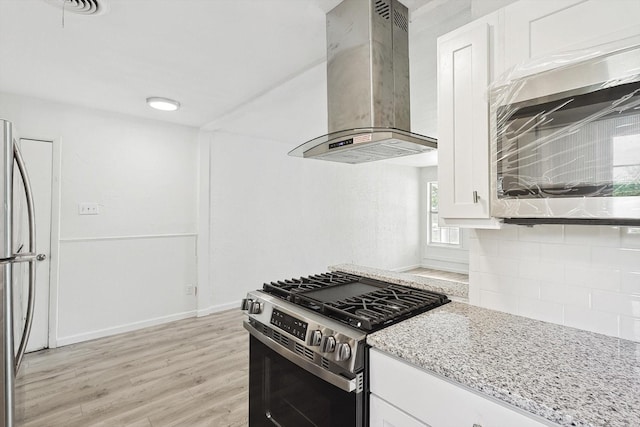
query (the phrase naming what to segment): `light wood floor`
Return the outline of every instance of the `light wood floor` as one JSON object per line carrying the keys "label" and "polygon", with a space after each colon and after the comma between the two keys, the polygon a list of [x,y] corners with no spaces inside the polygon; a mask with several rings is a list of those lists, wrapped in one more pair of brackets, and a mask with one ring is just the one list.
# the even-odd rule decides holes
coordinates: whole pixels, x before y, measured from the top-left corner
{"label": "light wood floor", "polygon": [[193,318],[102,339],[29,354],[25,358],[17,382],[17,399],[24,400],[24,426],[35,427],[142,426],[247,426],[248,411],[248,335],[242,327],[242,312],[237,309],[200,318]]}

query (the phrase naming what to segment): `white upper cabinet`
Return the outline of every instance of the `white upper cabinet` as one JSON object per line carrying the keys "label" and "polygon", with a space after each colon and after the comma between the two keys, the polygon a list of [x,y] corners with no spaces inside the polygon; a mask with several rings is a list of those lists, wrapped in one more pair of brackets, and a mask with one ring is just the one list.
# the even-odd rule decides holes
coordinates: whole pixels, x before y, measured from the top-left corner
{"label": "white upper cabinet", "polygon": [[[505,31],[504,35],[506,68],[512,67],[538,57],[543,63],[545,56],[573,50],[592,48],[600,45],[618,41],[628,37],[640,34],[640,0],[558,0],[552,1],[522,0],[505,8],[504,13]],[[534,67],[535,72],[542,71],[543,67]]]}
{"label": "white upper cabinet", "polygon": [[477,228],[499,228],[500,221],[490,216],[490,103],[488,92],[490,84],[525,76],[558,66],[563,62],[553,55],[569,53],[568,59],[575,60],[579,50],[589,49],[589,53],[606,51],[640,43],[640,0],[521,0],[445,35],[438,39],[438,146],[439,216],[441,224]]}
{"label": "white upper cabinet", "polygon": [[487,89],[495,73],[502,69],[502,49],[498,37],[502,13],[494,13],[459,29],[438,39],[438,155],[439,209],[441,221],[445,224],[478,228],[497,228],[500,222],[490,218],[489,167],[489,105]]}

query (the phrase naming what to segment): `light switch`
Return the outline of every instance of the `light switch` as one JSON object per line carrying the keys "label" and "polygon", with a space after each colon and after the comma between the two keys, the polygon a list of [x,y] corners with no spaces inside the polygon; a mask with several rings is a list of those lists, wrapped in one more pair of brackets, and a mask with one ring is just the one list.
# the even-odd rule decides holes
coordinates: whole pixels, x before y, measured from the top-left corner
{"label": "light switch", "polygon": [[99,213],[99,207],[97,203],[89,203],[85,202],[83,203],[79,203],[78,205],[78,209],[79,215],[98,215]]}

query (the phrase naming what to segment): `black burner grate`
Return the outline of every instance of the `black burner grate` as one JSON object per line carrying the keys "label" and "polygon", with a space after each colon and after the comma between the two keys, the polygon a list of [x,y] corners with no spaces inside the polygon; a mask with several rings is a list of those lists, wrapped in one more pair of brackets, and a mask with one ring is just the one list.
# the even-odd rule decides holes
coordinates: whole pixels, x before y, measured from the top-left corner
{"label": "black burner grate", "polygon": [[340,272],[334,272],[263,284],[263,289],[267,292],[312,310],[316,311],[365,331],[370,332],[439,306],[449,302],[445,295],[401,285],[397,285]]}
{"label": "black burner grate", "polygon": [[293,301],[295,295],[303,292],[322,289],[332,286],[357,282],[361,277],[342,273],[324,273],[301,278],[272,282],[263,284],[263,290],[267,292],[284,298]]}
{"label": "black burner grate", "polygon": [[391,285],[385,288],[360,296],[325,304],[325,312],[330,312],[353,326],[368,330],[407,318],[439,306],[449,301],[447,296],[423,290],[411,288],[399,285]]}

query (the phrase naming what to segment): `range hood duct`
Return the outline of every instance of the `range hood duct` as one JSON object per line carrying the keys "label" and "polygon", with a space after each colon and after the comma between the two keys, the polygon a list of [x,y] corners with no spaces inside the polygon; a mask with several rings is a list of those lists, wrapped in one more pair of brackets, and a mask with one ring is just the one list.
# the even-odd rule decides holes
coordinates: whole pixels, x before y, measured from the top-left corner
{"label": "range hood duct", "polygon": [[408,43],[408,9],[397,0],[345,0],[327,14],[327,28],[328,134],[309,141],[292,150],[288,155],[353,164],[404,156],[431,151],[437,147],[436,139],[410,132],[410,99]]}

